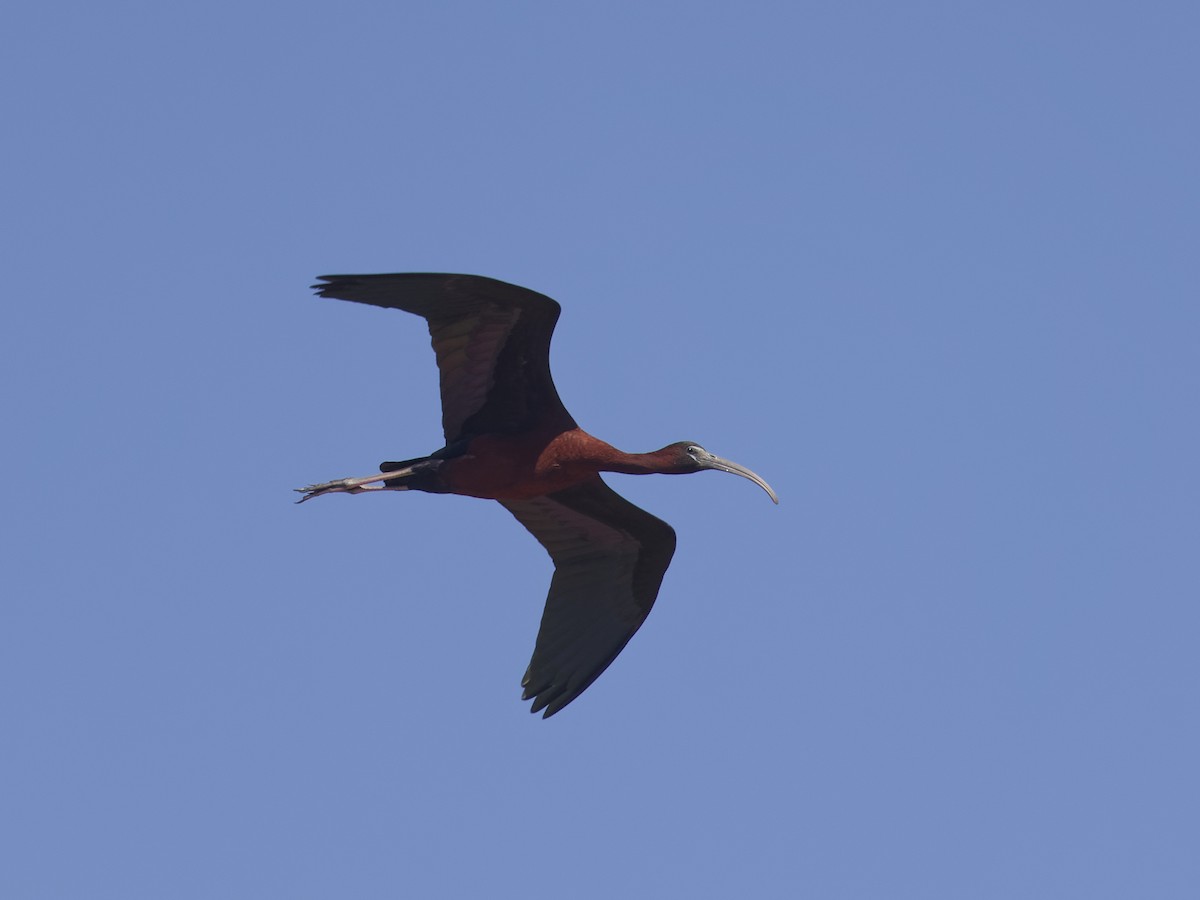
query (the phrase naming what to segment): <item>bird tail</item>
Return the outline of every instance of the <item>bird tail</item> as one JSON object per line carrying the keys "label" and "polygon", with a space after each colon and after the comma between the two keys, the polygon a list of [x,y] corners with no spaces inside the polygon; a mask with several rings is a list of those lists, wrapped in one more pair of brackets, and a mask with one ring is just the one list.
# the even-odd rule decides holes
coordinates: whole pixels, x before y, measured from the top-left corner
{"label": "bird tail", "polygon": [[445,461],[435,457],[422,457],[413,459],[400,461],[384,461],[379,468],[382,473],[408,471],[394,479],[389,479],[388,484],[393,489],[405,489],[436,493],[447,493],[448,489],[442,484],[437,472]]}
{"label": "bird tail", "polygon": [[420,463],[428,461],[433,461],[431,457],[420,457],[418,458],[401,461],[385,461],[380,464],[379,468],[382,473],[397,471],[404,468],[413,467]]}

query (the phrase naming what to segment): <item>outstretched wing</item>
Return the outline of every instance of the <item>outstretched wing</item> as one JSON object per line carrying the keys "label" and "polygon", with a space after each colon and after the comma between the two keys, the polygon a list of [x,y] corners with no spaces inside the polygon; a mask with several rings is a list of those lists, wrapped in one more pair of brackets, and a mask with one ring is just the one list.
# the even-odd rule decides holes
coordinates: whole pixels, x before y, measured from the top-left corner
{"label": "outstretched wing", "polygon": [[675,532],[669,525],[622,498],[598,477],[583,485],[531,500],[501,502],[546,549],[556,565],[531,662],[522,681],[524,699],[533,699],[532,713],[545,709],[544,717],[552,716],[582,693],[612,662],[644,622],[651,609],[675,549]]}
{"label": "outstretched wing", "polygon": [[551,423],[569,429],[576,425],[561,403],[551,377],[548,357],[551,337],[560,312],[559,304],[543,294],[487,277],[455,274],[408,273],[369,275],[323,275],[314,287],[318,295],[401,310],[426,318],[439,369],[444,431],[447,444],[478,434],[516,432]]}

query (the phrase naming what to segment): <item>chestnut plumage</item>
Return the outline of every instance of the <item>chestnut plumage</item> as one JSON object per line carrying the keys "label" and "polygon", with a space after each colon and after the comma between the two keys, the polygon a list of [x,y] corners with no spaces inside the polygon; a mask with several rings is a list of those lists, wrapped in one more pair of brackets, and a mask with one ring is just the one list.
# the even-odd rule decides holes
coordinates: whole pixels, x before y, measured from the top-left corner
{"label": "chestnut plumage", "polygon": [[607,668],[644,622],[656,598],[676,545],[672,527],[622,498],[602,481],[599,472],[682,474],[710,469],[737,474],[756,483],[778,502],[770,486],[750,470],[708,452],[694,442],[679,442],[649,453],[624,453],[580,429],[560,400],[549,369],[549,347],[561,306],[546,295],[483,276],[406,272],[402,274],[318,276],[317,295],[410,312],[427,320],[439,371],[445,446],[428,456],[381,464],[381,474],[333,481],[303,488],[301,502],[326,494],[409,489],[498,500],[547,549],[555,568],[531,661],[522,681],[523,697],[547,717],[569,704]]}

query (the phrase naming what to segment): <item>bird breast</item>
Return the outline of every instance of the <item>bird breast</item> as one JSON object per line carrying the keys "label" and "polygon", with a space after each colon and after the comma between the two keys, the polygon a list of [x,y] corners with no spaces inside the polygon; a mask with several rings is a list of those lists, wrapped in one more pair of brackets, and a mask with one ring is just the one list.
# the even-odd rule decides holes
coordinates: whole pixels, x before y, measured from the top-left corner
{"label": "bird breast", "polygon": [[506,500],[522,500],[554,493],[586,482],[595,476],[615,449],[577,429],[555,434],[483,435],[472,439],[464,453],[447,461],[440,473],[442,482],[454,493],[487,499]]}

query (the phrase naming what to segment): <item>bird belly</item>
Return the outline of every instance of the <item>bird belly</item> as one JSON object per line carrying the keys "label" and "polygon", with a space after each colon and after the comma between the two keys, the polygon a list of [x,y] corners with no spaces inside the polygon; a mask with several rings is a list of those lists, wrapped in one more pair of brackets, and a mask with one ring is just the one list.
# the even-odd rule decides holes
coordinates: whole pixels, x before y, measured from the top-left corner
{"label": "bird belly", "polygon": [[564,435],[558,435],[546,440],[534,441],[525,436],[485,435],[472,440],[465,452],[446,461],[439,473],[441,482],[453,493],[486,499],[505,500],[524,500],[557,492],[586,482],[596,475],[597,468],[571,451],[573,442]]}

